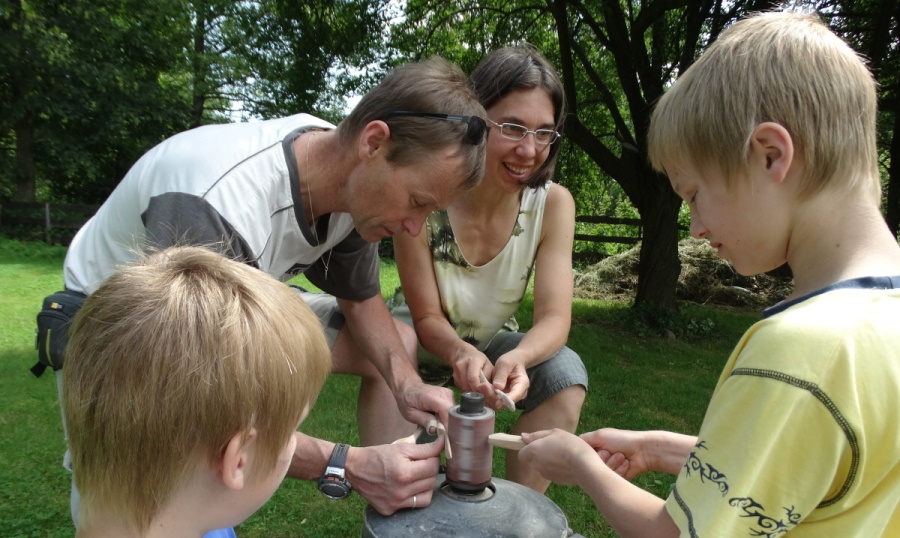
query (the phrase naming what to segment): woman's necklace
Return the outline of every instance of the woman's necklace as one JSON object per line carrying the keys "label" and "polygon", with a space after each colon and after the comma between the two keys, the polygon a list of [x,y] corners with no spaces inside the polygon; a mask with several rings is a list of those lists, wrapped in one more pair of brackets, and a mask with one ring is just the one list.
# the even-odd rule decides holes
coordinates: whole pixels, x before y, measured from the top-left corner
{"label": "woman's necklace", "polygon": [[[305,160],[307,195],[312,223],[311,227],[315,237],[317,244],[321,244],[317,232],[317,224],[312,202],[311,193],[309,167],[309,161],[311,142],[316,135],[316,131],[309,131],[310,135],[307,142]],[[332,249],[329,249],[328,258],[327,260],[321,257],[320,258],[324,266],[324,277],[327,280]]]}

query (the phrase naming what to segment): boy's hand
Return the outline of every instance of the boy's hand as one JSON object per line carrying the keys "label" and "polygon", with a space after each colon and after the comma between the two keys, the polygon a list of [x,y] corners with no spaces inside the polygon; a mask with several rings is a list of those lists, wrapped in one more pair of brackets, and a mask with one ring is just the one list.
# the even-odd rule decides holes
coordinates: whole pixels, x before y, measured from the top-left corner
{"label": "boy's hand", "polygon": [[642,432],[606,428],[586,433],[579,436],[593,448],[608,467],[624,478],[630,480],[652,469],[647,457],[642,448]]}
{"label": "boy's hand", "polygon": [[665,431],[635,431],[605,428],[582,434],[581,438],[596,450],[601,459],[616,473],[629,480],[649,471],[655,471],[678,475],[697,441],[696,437]]}
{"label": "boy's hand", "polygon": [[559,484],[570,485],[579,485],[579,478],[583,477],[582,467],[590,465],[590,460],[597,460],[598,464],[602,465],[595,450],[582,439],[568,432],[558,429],[529,433],[522,433],[522,439],[527,445],[519,451],[518,456],[519,460],[532,466],[545,478]]}
{"label": "boy's hand", "polygon": [[390,515],[402,508],[424,507],[430,504],[445,440],[441,436],[436,442],[420,445],[405,443],[367,447],[354,447],[349,450],[346,468],[347,478],[355,491],[368,501],[376,511],[385,516]]}

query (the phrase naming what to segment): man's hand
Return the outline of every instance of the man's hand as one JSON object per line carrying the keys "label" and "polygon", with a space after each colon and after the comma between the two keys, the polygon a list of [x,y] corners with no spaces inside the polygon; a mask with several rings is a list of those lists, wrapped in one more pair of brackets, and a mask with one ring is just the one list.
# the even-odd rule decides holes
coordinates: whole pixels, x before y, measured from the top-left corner
{"label": "man's hand", "polygon": [[352,486],[376,511],[385,516],[390,515],[402,508],[421,507],[430,505],[444,443],[443,437],[432,443],[418,445],[406,443],[359,448],[355,447],[350,449],[345,467],[347,476]]}
{"label": "man's hand", "polygon": [[427,427],[429,421],[433,420],[435,416],[446,426],[449,418],[449,410],[454,404],[454,396],[453,391],[445,387],[440,387],[427,384],[419,380],[406,385],[394,395],[399,409],[404,418],[411,423]]}

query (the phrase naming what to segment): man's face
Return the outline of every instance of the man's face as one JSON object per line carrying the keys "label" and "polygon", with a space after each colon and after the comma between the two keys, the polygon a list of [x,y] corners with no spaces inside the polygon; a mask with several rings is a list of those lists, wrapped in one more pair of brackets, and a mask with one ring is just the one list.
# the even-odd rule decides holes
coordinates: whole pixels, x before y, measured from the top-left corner
{"label": "man's face", "polygon": [[348,183],[349,188],[350,210],[356,229],[365,240],[372,242],[401,233],[418,236],[428,214],[435,210],[446,208],[462,190],[463,176],[463,159],[455,155],[456,149],[451,147],[435,153],[430,157],[412,165],[397,166],[387,162],[381,154],[359,165]]}

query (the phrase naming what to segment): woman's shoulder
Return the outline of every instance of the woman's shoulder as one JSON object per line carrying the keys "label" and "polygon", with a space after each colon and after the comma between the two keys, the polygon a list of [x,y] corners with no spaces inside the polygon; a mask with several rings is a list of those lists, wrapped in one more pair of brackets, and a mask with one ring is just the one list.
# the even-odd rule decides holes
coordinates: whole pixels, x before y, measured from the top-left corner
{"label": "woman's shoulder", "polygon": [[574,199],[569,191],[564,186],[551,182],[546,186],[547,190],[545,208],[545,216],[548,212],[559,213],[564,216],[572,215],[573,219],[575,208]]}

